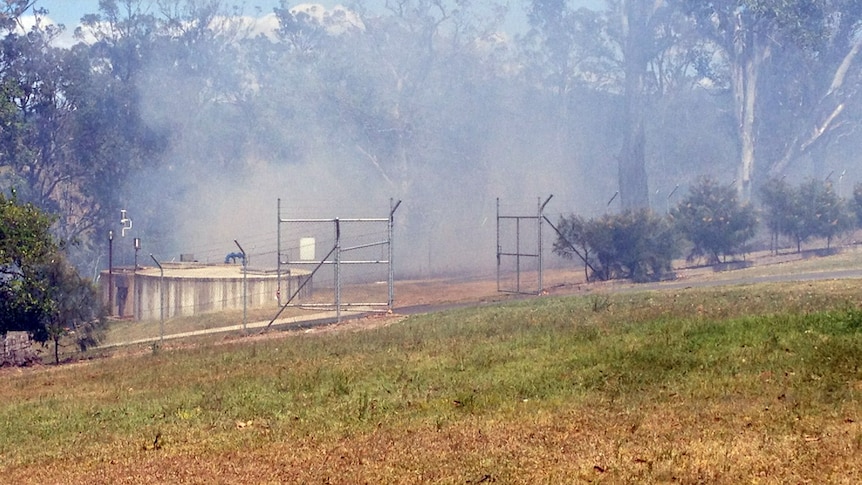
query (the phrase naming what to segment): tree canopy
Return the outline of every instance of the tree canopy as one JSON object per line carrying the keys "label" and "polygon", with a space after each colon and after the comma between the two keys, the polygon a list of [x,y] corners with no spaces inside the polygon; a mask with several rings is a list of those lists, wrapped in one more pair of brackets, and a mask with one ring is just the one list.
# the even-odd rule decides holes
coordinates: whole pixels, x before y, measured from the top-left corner
{"label": "tree canopy", "polygon": [[[620,209],[668,209],[676,187],[693,187],[703,175],[734,186],[742,203],[771,177],[822,178],[831,170],[843,171],[859,142],[850,135],[862,118],[859,100],[862,6],[849,0],[797,1],[606,0],[599,8],[585,9],[568,0],[532,0],[513,5],[415,0],[332,8],[285,4],[268,14],[252,14],[226,2],[107,0],[83,16],[70,46],[61,27],[48,24],[37,0],[4,2],[0,15],[0,189],[17,188],[19,200],[54,216],[51,232],[67,249],[70,263],[93,275],[104,265],[108,230],[117,231],[119,210],[129,209],[151,252],[185,253],[190,240],[214,253],[240,233],[262,233],[248,212],[262,213],[278,195],[317,206],[362,208],[395,196],[406,201],[399,215],[410,240],[396,249],[425,255],[408,258],[411,271],[430,270],[432,265],[459,267],[483,260],[480,249],[464,250],[496,196],[521,199],[550,191],[578,212],[597,216],[615,192]],[[520,29],[505,20],[516,8],[528,14]]]}
{"label": "tree canopy", "polygon": [[47,337],[46,327],[53,311],[50,280],[44,277],[44,269],[48,267],[57,255],[58,247],[49,231],[53,219],[32,204],[20,204],[15,196],[8,197],[0,193],[0,335],[10,331],[29,331],[38,341],[45,341]]}

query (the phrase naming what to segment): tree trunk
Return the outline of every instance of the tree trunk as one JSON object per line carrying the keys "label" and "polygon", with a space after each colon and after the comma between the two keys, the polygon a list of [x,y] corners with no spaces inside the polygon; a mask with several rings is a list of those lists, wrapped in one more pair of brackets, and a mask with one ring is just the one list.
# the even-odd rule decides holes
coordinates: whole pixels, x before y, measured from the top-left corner
{"label": "tree trunk", "polygon": [[[740,147],[740,170],[736,181],[737,189],[741,200],[748,202],[751,198],[756,156],[755,113],[757,94],[758,75],[762,64],[770,56],[770,50],[768,46],[761,46],[758,35],[753,32],[748,35],[748,39],[739,39],[734,46],[733,54],[736,60],[733,64],[732,86]],[[745,25],[738,25],[739,29],[743,29]]]}
{"label": "tree trunk", "polygon": [[619,190],[623,209],[649,208],[649,196],[647,176],[645,166],[645,131],[642,119],[634,120],[629,119],[626,123],[623,139],[623,147],[619,159]]}
{"label": "tree trunk", "polygon": [[645,85],[644,81],[652,47],[653,39],[649,28],[652,16],[661,5],[659,0],[651,8],[639,0],[628,0],[622,2],[622,41],[625,71],[624,92],[625,111],[621,152],[618,159],[619,192],[623,209],[649,208],[649,195],[645,156],[646,141],[644,121],[645,99]]}

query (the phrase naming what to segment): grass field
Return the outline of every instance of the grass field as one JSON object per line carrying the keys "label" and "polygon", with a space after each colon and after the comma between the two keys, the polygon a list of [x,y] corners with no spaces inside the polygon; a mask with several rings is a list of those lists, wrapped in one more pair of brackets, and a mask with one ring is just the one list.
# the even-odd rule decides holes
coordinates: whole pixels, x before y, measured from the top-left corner
{"label": "grass field", "polygon": [[280,334],[278,338],[233,340],[174,349],[156,347],[134,354],[63,366],[0,371],[0,483],[515,483],[862,483],[862,317],[859,280],[845,280],[544,298],[406,318],[365,331]]}

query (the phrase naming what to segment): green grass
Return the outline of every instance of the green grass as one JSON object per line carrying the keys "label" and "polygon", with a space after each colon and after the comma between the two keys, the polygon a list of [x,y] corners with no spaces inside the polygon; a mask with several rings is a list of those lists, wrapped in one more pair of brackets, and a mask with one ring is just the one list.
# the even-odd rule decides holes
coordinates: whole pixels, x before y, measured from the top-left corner
{"label": "green grass", "polygon": [[[101,463],[116,462],[135,470],[143,456],[159,463],[185,463],[180,457],[194,456],[213,461],[245,451],[257,454],[264,470],[287,458],[269,456],[266,451],[291,442],[292,459],[307,467],[315,460],[314,446],[382,453],[386,471],[359,464],[339,466],[345,482],[390,478],[403,482],[419,471],[430,477],[441,456],[450,456],[453,469],[429,481],[459,483],[488,474],[504,482],[550,481],[573,474],[608,476],[589,467],[615,471],[611,481],[666,481],[671,470],[693,482],[700,474],[727,483],[759,473],[770,460],[793,458],[766,481],[817,477],[824,455],[843,464],[862,450],[859,395],[862,390],[862,313],[856,305],[859,281],[763,285],[582,297],[547,298],[410,318],[393,325],[361,332],[297,335],[276,339],[154,351],[53,369],[0,373],[5,398],[0,403],[0,469],[18,470],[17,478],[52,469],[83,480],[92,478]],[[587,429],[599,456],[572,449],[572,463],[546,463],[577,429]],[[381,439],[421,440],[417,455],[394,454]],[[741,434],[764,446],[744,460],[731,455]],[[509,438],[479,449],[474,430],[497,430]],[[323,480],[330,471],[310,467],[298,481]],[[828,440],[823,433],[836,427],[850,433],[840,443]],[[531,446],[546,446],[560,440],[541,457],[531,457]],[[454,442],[464,447],[461,453],[439,447]],[[530,444],[530,436],[543,436],[543,445]]]}

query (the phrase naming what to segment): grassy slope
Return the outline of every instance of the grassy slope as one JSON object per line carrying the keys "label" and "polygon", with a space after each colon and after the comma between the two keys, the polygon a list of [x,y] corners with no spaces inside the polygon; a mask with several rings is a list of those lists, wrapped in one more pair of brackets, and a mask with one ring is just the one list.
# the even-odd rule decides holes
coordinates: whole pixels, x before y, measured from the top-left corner
{"label": "grassy slope", "polygon": [[482,483],[554,483],[580,481],[633,482],[862,482],[862,403],[862,312],[856,309],[859,281],[747,286],[606,296],[550,298],[412,318],[368,332],[292,336],[283,339],[158,352],[59,368],[4,372],[0,378],[4,390],[0,410],[0,476],[11,483],[139,483],[143,480],[165,483]]}

